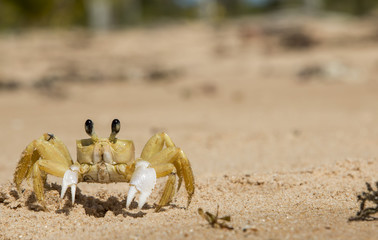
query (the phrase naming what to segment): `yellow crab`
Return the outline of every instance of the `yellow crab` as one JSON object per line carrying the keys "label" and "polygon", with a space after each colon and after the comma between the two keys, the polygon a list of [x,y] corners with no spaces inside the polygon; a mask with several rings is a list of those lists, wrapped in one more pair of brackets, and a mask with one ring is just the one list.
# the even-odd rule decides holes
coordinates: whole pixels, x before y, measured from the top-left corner
{"label": "yellow crab", "polygon": [[30,143],[23,152],[17,166],[14,176],[14,182],[19,190],[22,182],[26,179],[32,179],[34,191],[39,202],[44,206],[44,184],[48,174],[63,178],[61,196],[63,198],[68,187],[71,187],[72,199],[72,205],[75,201],[76,185],[80,182],[110,183],[115,182],[129,182],[130,186],[127,197],[126,208],[128,208],[136,193],[140,193],[138,204],[138,209],[142,208],[153,189],[156,183],[156,178],[169,176],[161,198],[157,206],[156,211],[170,202],[175,193],[176,174],[178,178],[178,191],[183,179],[188,196],[188,207],[194,192],[194,179],[190,163],[182,150],[175,145],[167,134],[161,133],[152,136],[146,144],[139,159],[135,159],[134,144],[131,140],[122,140],[115,137],[120,130],[120,122],[117,118],[112,121],[110,138],[99,138],[94,131],[93,123],[89,118],[85,123],[85,131],[91,138],[76,140],[77,150],[77,162],[73,162],[66,146],[54,134],[46,133]]}

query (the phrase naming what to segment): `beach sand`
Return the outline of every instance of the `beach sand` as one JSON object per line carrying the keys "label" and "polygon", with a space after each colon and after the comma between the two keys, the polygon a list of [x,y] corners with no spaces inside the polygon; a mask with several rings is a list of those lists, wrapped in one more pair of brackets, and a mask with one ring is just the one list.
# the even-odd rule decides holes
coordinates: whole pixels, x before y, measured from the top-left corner
{"label": "beach sand", "polygon": [[[1,35],[0,40],[0,132],[0,239],[266,239],[377,239],[378,221],[347,221],[359,211],[357,195],[366,190],[365,182],[373,183],[378,180],[378,93],[378,38],[370,21],[322,19],[316,21],[304,18],[300,22],[313,41],[299,46],[285,44],[282,31],[286,26],[273,21],[251,20],[228,22],[221,27],[214,27],[200,23],[192,23],[94,33],[77,30],[72,32],[36,30],[24,33]],[[109,137],[111,120],[118,118],[121,122],[121,130],[117,138],[134,140],[137,157],[147,140],[155,133],[165,131],[188,156],[195,178],[195,192],[190,206],[186,210],[187,194],[183,186],[170,204],[157,213],[153,210],[161,195],[166,179],[160,179],[143,210],[138,210],[136,201],[126,210],[127,183],[105,184],[79,183],[74,207],[70,203],[70,192],[60,201],[61,178],[49,177],[45,189],[47,211],[42,211],[34,196],[31,183],[22,184],[22,192],[17,192],[12,182],[14,171],[22,151],[32,141],[46,132],[54,133],[66,144],[74,160],[76,156],[75,139],[87,138],[83,124],[87,118],[93,119],[98,136]],[[207,221],[198,214],[198,207],[215,215],[219,205],[219,217],[230,215],[232,229],[212,228]]]}

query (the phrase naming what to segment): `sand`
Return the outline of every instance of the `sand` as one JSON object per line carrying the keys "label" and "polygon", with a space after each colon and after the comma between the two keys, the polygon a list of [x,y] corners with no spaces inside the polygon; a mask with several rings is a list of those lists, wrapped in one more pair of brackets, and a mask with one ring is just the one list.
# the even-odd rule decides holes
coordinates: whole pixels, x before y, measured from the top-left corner
{"label": "sand", "polygon": [[[365,182],[378,182],[378,123],[378,40],[373,22],[325,18],[321,20],[304,19],[274,20],[249,19],[224,23],[222,27],[214,27],[201,23],[192,23],[94,33],[82,31],[35,30],[16,34],[3,34],[0,38],[0,128],[1,132],[0,179],[0,239],[271,239],[377,239],[378,221],[347,222],[358,210],[357,195],[366,189]],[[17,192],[12,183],[13,173],[22,151],[26,145],[46,132],[52,132],[66,144],[75,160],[76,154],[75,140],[86,137],[83,124],[87,118],[93,119],[98,134],[105,137],[109,135],[111,122],[115,117],[121,120],[121,131],[118,138],[134,140],[137,156],[148,139],[156,132],[165,131],[188,156],[195,176],[195,193],[191,205],[186,209],[187,194],[182,187],[170,205],[155,214],[154,207],[162,192],[165,180],[161,178],[143,210],[138,210],[134,201],[130,210],[124,207],[129,186],[125,183],[109,184],[95,184],[79,183],[75,206],[70,205],[69,195],[60,201],[61,178],[49,177],[45,188],[47,211],[42,211],[34,196],[30,183],[22,186],[23,192]],[[295,26],[300,22],[313,41],[301,48],[283,44],[282,29]],[[220,216],[230,215],[233,230],[213,228],[198,213],[198,207],[215,214],[218,204]]]}

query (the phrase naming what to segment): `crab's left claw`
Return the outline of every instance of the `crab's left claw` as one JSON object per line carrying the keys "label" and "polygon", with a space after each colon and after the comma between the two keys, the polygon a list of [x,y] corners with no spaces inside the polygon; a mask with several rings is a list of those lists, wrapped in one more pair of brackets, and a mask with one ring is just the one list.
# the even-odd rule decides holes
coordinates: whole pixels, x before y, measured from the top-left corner
{"label": "crab's left claw", "polygon": [[63,178],[61,194],[61,198],[63,198],[68,187],[71,187],[72,200],[72,204],[74,204],[75,200],[76,186],[78,182],[78,175],[79,167],[72,165],[65,173]]}
{"label": "crab's left claw", "polygon": [[155,186],[156,182],[156,173],[155,169],[149,167],[150,163],[146,161],[140,161],[136,163],[135,170],[130,181],[130,188],[128,192],[126,204],[126,208],[129,208],[131,202],[134,198],[136,192],[140,192],[139,200],[138,204],[138,208],[141,209],[144,205]]}

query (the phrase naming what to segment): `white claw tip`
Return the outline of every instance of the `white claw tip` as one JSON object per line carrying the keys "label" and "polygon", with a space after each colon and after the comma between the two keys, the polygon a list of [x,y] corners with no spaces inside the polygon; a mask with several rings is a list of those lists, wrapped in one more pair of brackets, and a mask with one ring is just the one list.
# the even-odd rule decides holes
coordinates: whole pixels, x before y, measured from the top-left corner
{"label": "white claw tip", "polygon": [[63,198],[68,187],[71,187],[72,200],[72,204],[74,204],[75,200],[76,186],[78,182],[78,172],[76,172],[80,169],[76,166],[71,166],[70,169],[65,172],[63,179],[62,185],[61,198]]}
{"label": "white claw tip", "polygon": [[128,192],[126,204],[126,208],[130,208],[129,207],[131,203],[134,198],[135,195],[137,191],[138,190],[134,187],[136,186],[130,186],[130,188]]}
{"label": "white claw tip", "polygon": [[149,168],[150,164],[149,162],[145,161],[140,161],[136,163],[136,167],[131,179],[130,184],[131,186],[128,193],[126,207],[128,208],[135,195],[136,191],[140,192],[138,207],[140,209],[141,209],[147,200],[152,191],[153,190],[156,183],[156,173],[154,169],[153,168]]}

